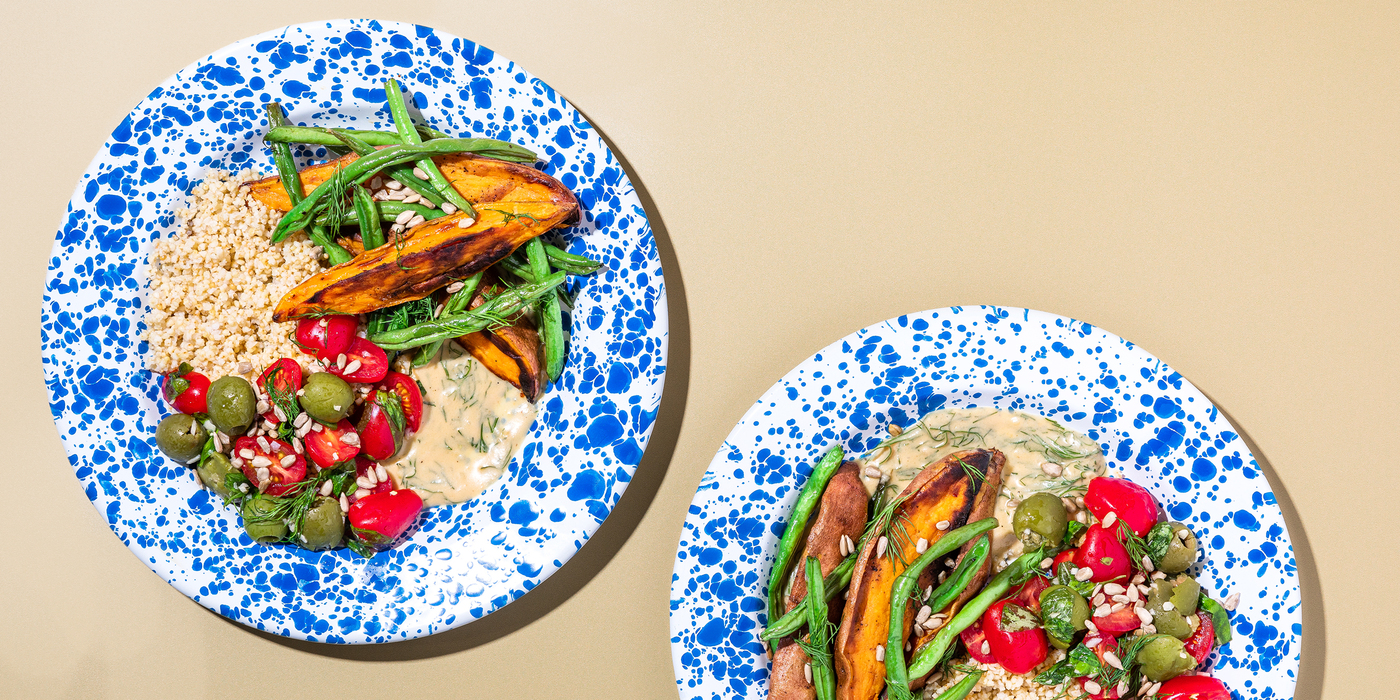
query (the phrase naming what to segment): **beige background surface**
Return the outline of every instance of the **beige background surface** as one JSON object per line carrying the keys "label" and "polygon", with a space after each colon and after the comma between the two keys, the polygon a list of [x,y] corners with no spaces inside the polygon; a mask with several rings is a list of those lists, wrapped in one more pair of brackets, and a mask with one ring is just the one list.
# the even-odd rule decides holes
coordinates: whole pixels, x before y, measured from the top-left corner
{"label": "beige background surface", "polygon": [[[0,519],[0,697],[228,697],[291,693],[321,697],[675,698],[666,610],[674,550],[688,502],[714,451],[749,404],[801,359],[852,330],[902,313],[957,304],[992,303],[1033,307],[1083,319],[1137,342],[1175,367],[1219,403],[1268,467],[1299,556],[1306,620],[1299,698],[1394,698],[1397,678],[1396,450],[1400,161],[1400,3],[829,3],[756,6],[744,2],[245,2],[217,5],[144,2],[122,9],[71,2],[9,3],[0,55],[8,216],[0,317],[12,373],[3,407],[5,496]],[[576,558],[536,591],[482,622],[426,640],[374,648],[335,648],[283,641],[225,622],[168,587],[119,544],[78,488],[46,409],[36,330],[47,256],[69,192],[108,132],[157,82],[216,48],[281,25],[344,15],[415,21],[475,40],[520,63],[571,99],[614,143],[646,196],[663,255],[672,310],[671,375],[652,447],[617,510]]]}

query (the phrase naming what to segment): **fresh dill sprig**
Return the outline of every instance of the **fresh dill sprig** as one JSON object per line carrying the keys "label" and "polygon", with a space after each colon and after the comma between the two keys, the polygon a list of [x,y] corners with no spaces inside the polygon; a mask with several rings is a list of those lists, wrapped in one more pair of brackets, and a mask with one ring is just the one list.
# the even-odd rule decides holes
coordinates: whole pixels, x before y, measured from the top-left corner
{"label": "fresh dill sprig", "polygon": [[[1089,459],[1101,453],[1101,449],[1097,443],[1090,442],[1087,447],[1080,449],[1059,444],[1057,440],[1049,441],[1040,434],[1022,430],[1021,434],[1027,438],[1013,443],[1022,446],[1029,451],[1042,453],[1055,463],[1061,463]],[[1064,431],[1061,436],[1068,435],[1070,431]]]}

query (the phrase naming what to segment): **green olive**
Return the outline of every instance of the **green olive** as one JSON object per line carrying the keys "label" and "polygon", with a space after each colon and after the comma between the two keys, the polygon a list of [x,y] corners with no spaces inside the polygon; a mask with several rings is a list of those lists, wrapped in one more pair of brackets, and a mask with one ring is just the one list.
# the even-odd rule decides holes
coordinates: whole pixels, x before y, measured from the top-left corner
{"label": "green olive", "polygon": [[1021,502],[1016,509],[1013,518],[1014,533],[1028,546],[1037,546],[1046,542],[1057,547],[1061,544],[1066,533],[1067,519],[1066,509],[1060,499],[1051,494],[1042,492],[1032,495]]}
{"label": "green olive", "polygon": [[172,459],[184,463],[198,457],[208,439],[208,432],[203,425],[192,416],[184,414],[173,414],[161,420],[156,430],[156,439],[159,449]]}
{"label": "green olive", "polygon": [[317,499],[313,506],[307,510],[304,516],[299,546],[312,551],[316,551],[334,548],[341,543],[345,524],[345,518],[337,499],[322,497]]}
{"label": "green olive", "polygon": [[252,385],[246,380],[237,376],[225,376],[213,382],[206,393],[208,415],[220,431],[227,435],[234,436],[245,433],[257,416],[256,410],[257,398]]}
{"label": "green olive", "polygon": [[227,499],[232,492],[226,485],[225,477],[234,470],[228,458],[218,452],[211,451],[207,458],[203,459],[197,468],[198,475],[202,483],[221,498]]}
{"label": "green olive", "polygon": [[[1153,624],[1160,633],[1167,634],[1183,640],[1190,636],[1193,630],[1185,614],[1175,608],[1175,604],[1171,602],[1175,587],[1172,582],[1165,580],[1157,580],[1152,586],[1147,597],[1146,606],[1153,619]],[[1171,603],[1170,609],[1166,606]]]}
{"label": "green olive", "polygon": [[1167,637],[1160,637],[1148,642],[1140,649],[1136,657],[1145,677],[1154,682],[1161,682],[1177,676],[1193,668],[1196,664],[1195,659],[1185,651],[1184,644],[1178,639]]}
{"label": "green olive", "polygon": [[303,409],[315,419],[326,424],[335,424],[347,417],[353,407],[353,392],[349,384],[341,378],[333,374],[321,372],[312,374],[306,380],[300,402]]}
{"label": "green olive", "polygon": [[1201,588],[1193,578],[1182,574],[1175,579],[1173,591],[1170,599],[1174,609],[1184,616],[1188,616],[1196,613]]}
{"label": "green olive", "polygon": [[1067,620],[1074,633],[1086,629],[1086,622],[1091,614],[1087,600],[1072,588],[1062,585],[1052,585],[1043,591],[1040,596],[1041,611],[1049,641],[1058,648],[1067,649],[1073,641],[1074,634],[1063,635],[1063,626],[1054,624],[1051,620],[1062,622]]}
{"label": "green olive", "polygon": [[1165,573],[1172,574],[1180,573],[1186,570],[1196,562],[1198,554],[1198,544],[1196,536],[1186,525],[1179,523],[1171,523],[1172,535],[1169,542],[1167,551],[1157,564],[1157,568]]}
{"label": "green olive", "polygon": [[255,542],[266,543],[279,541],[286,536],[288,529],[284,521],[279,518],[275,519],[266,519],[267,515],[276,507],[275,503],[271,498],[264,496],[256,496],[245,500],[242,510],[245,531]]}

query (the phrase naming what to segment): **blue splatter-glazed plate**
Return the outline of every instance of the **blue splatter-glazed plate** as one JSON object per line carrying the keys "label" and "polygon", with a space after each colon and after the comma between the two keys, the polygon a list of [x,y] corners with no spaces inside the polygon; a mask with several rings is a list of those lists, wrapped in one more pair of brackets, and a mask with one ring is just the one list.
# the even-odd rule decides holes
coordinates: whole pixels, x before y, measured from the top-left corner
{"label": "blue splatter-glazed plate", "polygon": [[[152,91],[116,128],[79,182],[53,249],[42,312],[42,352],[54,420],[86,495],[126,546],[172,586],[209,609],[244,624],[288,637],[332,643],[379,643],[425,636],[481,618],[523,595],[561,567],[591,536],[619,499],[641,459],[660,400],[666,363],[667,311],[661,264],[642,206],[621,165],[587,121],[549,86],[485,47],[426,27],[365,20],[341,20],[283,28],[233,44],[185,68]],[[604,261],[603,271],[569,283],[576,295],[569,360],[560,381],[542,399],[530,439],[500,481],[467,505],[430,509],[407,544],[366,561],[345,550],[311,554],[294,548],[253,546],[232,509],[224,509],[195,484],[187,468],[167,460],[155,450],[154,427],[168,408],[158,399],[158,380],[143,368],[140,342],[151,241],[173,233],[172,213],[209,170],[273,169],[263,143],[262,103],[280,99],[294,122],[380,130],[390,125],[380,82],[392,74],[410,89],[425,119],[447,133],[494,137],[521,144],[540,153],[542,168],[571,188],[586,211],[583,223],[560,233],[570,250]]]}
{"label": "blue splatter-glazed plate", "polygon": [[1112,474],[1119,471],[1153,491],[1173,519],[1188,523],[1199,536],[1206,556],[1201,581],[1221,598],[1239,592],[1242,602],[1233,617],[1235,639],[1219,653],[1215,672],[1241,699],[1292,698],[1298,666],[1301,634],[1300,592],[1290,540],[1270,487],[1244,442],[1205,396],[1168,366],[1126,340],[1079,321],[1032,310],[984,306],[946,308],[899,317],[855,332],[807,359],[766,392],[738,423],[714,458],[690,508],[678,550],[671,591],[672,653],[680,696],[685,699],[765,698],[770,665],[756,635],[765,624],[766,582],[785,519],[816,458],[834,443],[855,454],[872,448],[894,423],[904,427],[925,412],[945,407],[993,406],[1043,414],[1095,439],[1102,445]]}

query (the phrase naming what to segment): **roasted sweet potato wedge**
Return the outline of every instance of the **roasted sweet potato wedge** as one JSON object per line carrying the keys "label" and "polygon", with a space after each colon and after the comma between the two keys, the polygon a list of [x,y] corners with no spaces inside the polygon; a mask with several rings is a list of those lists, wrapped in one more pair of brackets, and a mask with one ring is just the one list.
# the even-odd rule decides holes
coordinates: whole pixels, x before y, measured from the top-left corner
{"label": "roasted sweet potato wedge", "polygon": [[430,221],[406,232],[399,242],[367,251],[348,262],[320,272],[288,292],[274,309],[274,321],[284,321],[321,313],[359,314],[427,296],[438,288],[486,268],[505,257],[527,241],[551,229],[577,213],[572,199],[566,206],[553,202],[503,202],[477,208],[478,219],[468,228],[458,228],[458,221],[466,217],[461,212]]}
{"label": "roasted sweet potato wedge", "polygon": [[854,542],[859,540],[867,517],[869,495],[860,479],[858,465],[852,461],[846,461],[828,482],[802,548],[802,553],[795,561],[783,609],[788,612],[805,598],[808,587],[804,576],[807,557],[815,557],[819,560],[822,575],[826,576],[844,559],[840,551],[841,536],[847,536]]}
{"label": "roasted sweet potato wedge", "polygon": [[[574,219],[566,219],[564,223],[573,223],[577,215],[575,198],[558,180],[528,166],[467,154],[453,154],[434,158],[435,162],[453,187],[474,205],[499,202],[521,202],[552,203],[559,206],[572,204]],[[284,212],[291,210],[291,203],[279,178],[272,177],[248,183],[250,194],[270,209]],[[350,154],[338,159],[306,168],[300,172],[304,192],[308,194],[340,169],[352,163],[358,156]]]}
{"label": "roasted sweet potato wedge", "polygon": [[[995,515],[995,511],[1006,463],[1005,457],[1000,451],[992,450],[992,456],[983,472],[985,480],[980,486],[972,509],[967,518],[967,522],[975,522]],[[992,561],[990,556],[979,569],[963,592],[943,610],[933,611],[949,618],[959,611],[964,604],[979,592],[991,571]],[[946,567],[939,570],[951,572],[961,563],[979,540],[975,539],[962,547],[952,567]],[[936,583],[936,567],[930,566],[920,578],[920,589]],[[925,631],[913,641],[913,648],[917,649],[930,641],[937,633],[937,628]],[[911,679],[911,689],[917,689],[925,685],[928,675]]]}
{"label": "roasted sweet potato wedge", "polygon": [[523,323],[519,325],[507,326],[492,330],[486,330],[460,337],[458,341],[485,367],[494,374],[520,389],[525,398],[534,403],[543,392],[548,382],[543,361],[543,348],[536,330]]}
{"label": "roasted sweet potato wedge", "polygon": [[776,651],[772,663],[768,696],[769,700],[815,700],[815,689],[806,677],[805,667],[810,659],[803,649],[795,644],[790,644]]}
{"label": "roasted sweet potato wedge", "polygon": [[[905,489],[891,521],[891,534],[885,538],[885,554],[879,555],[881,537],[871,537],[857,559],[834,649],[838,697],[842,700],[876,700],[884,686],[885,671],[883,660],[877,660],[877,648],[889,643],[889,612],[891,588],[895,579],[918,555],[916,542],[922,538],[933,544],[945,533],[967,523],[972,512],[983,480],[974,476],[974,470],[985,474],[997,453],[986,450],[972,450],[952,454],[921,472]],[[904,619],[906,637],[914,616],[912,608]],[[886,653],[903,653],[901,648]],[[938,523],[947,523],[941,530]]]}

